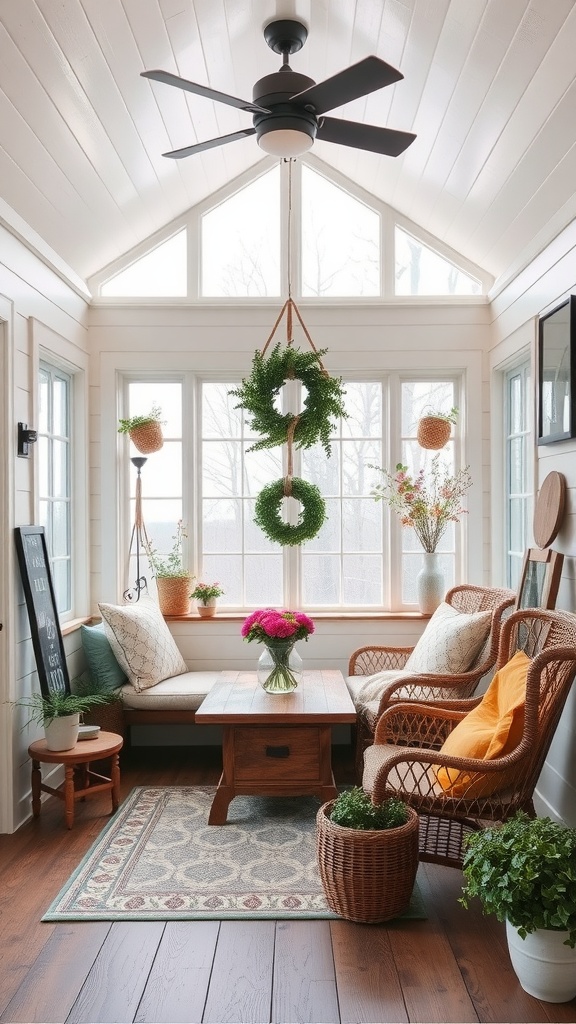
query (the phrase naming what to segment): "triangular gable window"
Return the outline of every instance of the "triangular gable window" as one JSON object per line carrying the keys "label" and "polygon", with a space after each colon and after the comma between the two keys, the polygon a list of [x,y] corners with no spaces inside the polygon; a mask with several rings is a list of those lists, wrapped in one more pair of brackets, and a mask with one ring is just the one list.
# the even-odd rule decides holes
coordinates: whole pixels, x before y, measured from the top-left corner
{"label": "triangular gable window", "polygon": [[482,290],[481,282],[468,274],[447,258],[438,253],[411,234],[396,226],[395,231],[395,295],[473,295],[480,294]]}
{"label": "triangular gable window", "polygon": [[187,293],[187,233],[185,229],[165,241],[104,283],[101,288],[101,295],[105,297],[117,296],[128,297],[185,297]]}

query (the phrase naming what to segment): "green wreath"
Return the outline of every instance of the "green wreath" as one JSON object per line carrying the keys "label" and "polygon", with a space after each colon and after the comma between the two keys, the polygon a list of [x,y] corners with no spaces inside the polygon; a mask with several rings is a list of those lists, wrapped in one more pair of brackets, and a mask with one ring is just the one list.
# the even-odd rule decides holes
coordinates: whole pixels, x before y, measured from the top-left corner
{"label": "green wreath", "polygon": [[291,480],[291,496],[300,501],[302,507],[297,525],[291,525],[284,522],[281,517],[281,508],[285,483],[285,478],[275,481],[263,488],[256,500],[254,520],[268,538],[284,546],[293,546],[298,545],[312,538],[318,533],[326,518],[325,502],[316,486],[296,477]]}
{"label": "green wreath", "polygon": [[[309,448],[319,440],[327,455],[330,456],[330,439],[333,419],[347,416],[343,403],[344,395],[341,378],[331,378],[321,366],[321,357],[327,350],[303,352],[290,346],[283,347],[278,343],[267,358],[260,352],[255,353],[250,377],[243,380],[241,386],[229,393],[240,400],[236,408],[243,407],[251,417],[250,427],[262,437],[247,451],[255,451],[284,444],[288,438],[290,425],[296,420],[293,439],[296,448]],[[285,381],[290,379],[299,379],[307,391],[303,409],[299,416],[290,413],[282,414],[274,407],[274,401]]]}

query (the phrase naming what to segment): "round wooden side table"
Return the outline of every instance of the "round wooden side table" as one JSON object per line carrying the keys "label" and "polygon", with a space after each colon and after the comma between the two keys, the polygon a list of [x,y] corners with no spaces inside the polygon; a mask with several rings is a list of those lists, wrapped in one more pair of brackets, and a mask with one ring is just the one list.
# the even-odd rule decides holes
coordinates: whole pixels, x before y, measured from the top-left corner
{"label": "round wooden side table", "polygon": [[[119,752],[123,745],[123,738],[115,733],[100,732],[95,739],[77,742],[73,748],[65,751],[53,751],[48,749],[45,739],[34,741],[27,750],[32,761],[31,783],[32,787],[32,808],[34,817],[39,817],[41,806],[41,793],[45,792],[64,800],[66,825],[69,830],[73,827],[75,801],[101,792],[110,791],[112,800],[112,811],[116,810],[119,804],[120,786]],[[55,788],[46,785],[42,780],[40,763],[63,764],[65,772],[65,780],[62,786]],[[91,763],[111,757],[111,772],[109,777],[97,773],[91,770]]]}

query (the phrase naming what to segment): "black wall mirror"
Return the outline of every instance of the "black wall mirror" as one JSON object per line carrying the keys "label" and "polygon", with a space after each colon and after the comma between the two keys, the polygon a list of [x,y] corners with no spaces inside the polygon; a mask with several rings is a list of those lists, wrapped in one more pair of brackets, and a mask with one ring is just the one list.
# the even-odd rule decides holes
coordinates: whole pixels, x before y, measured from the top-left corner
{"label": "black wall mirror", "polygon": [[546,444],[576,437],[576,386],[574,379],[576,368],[576,295],[571,297],[539,320],[538,385],[538,444]]}

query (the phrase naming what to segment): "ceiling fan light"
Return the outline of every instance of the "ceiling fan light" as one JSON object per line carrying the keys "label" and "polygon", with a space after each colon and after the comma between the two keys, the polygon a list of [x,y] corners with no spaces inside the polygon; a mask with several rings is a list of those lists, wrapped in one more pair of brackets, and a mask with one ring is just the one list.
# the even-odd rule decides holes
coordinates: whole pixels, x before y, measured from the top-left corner
{"label": "ceiling fan light", "polygon": [[292,129],[270,130],[260,135],[257,141],[260,147],[268,154],[283,158],[298,157],[312,148],[314,139],[304,132]]}

